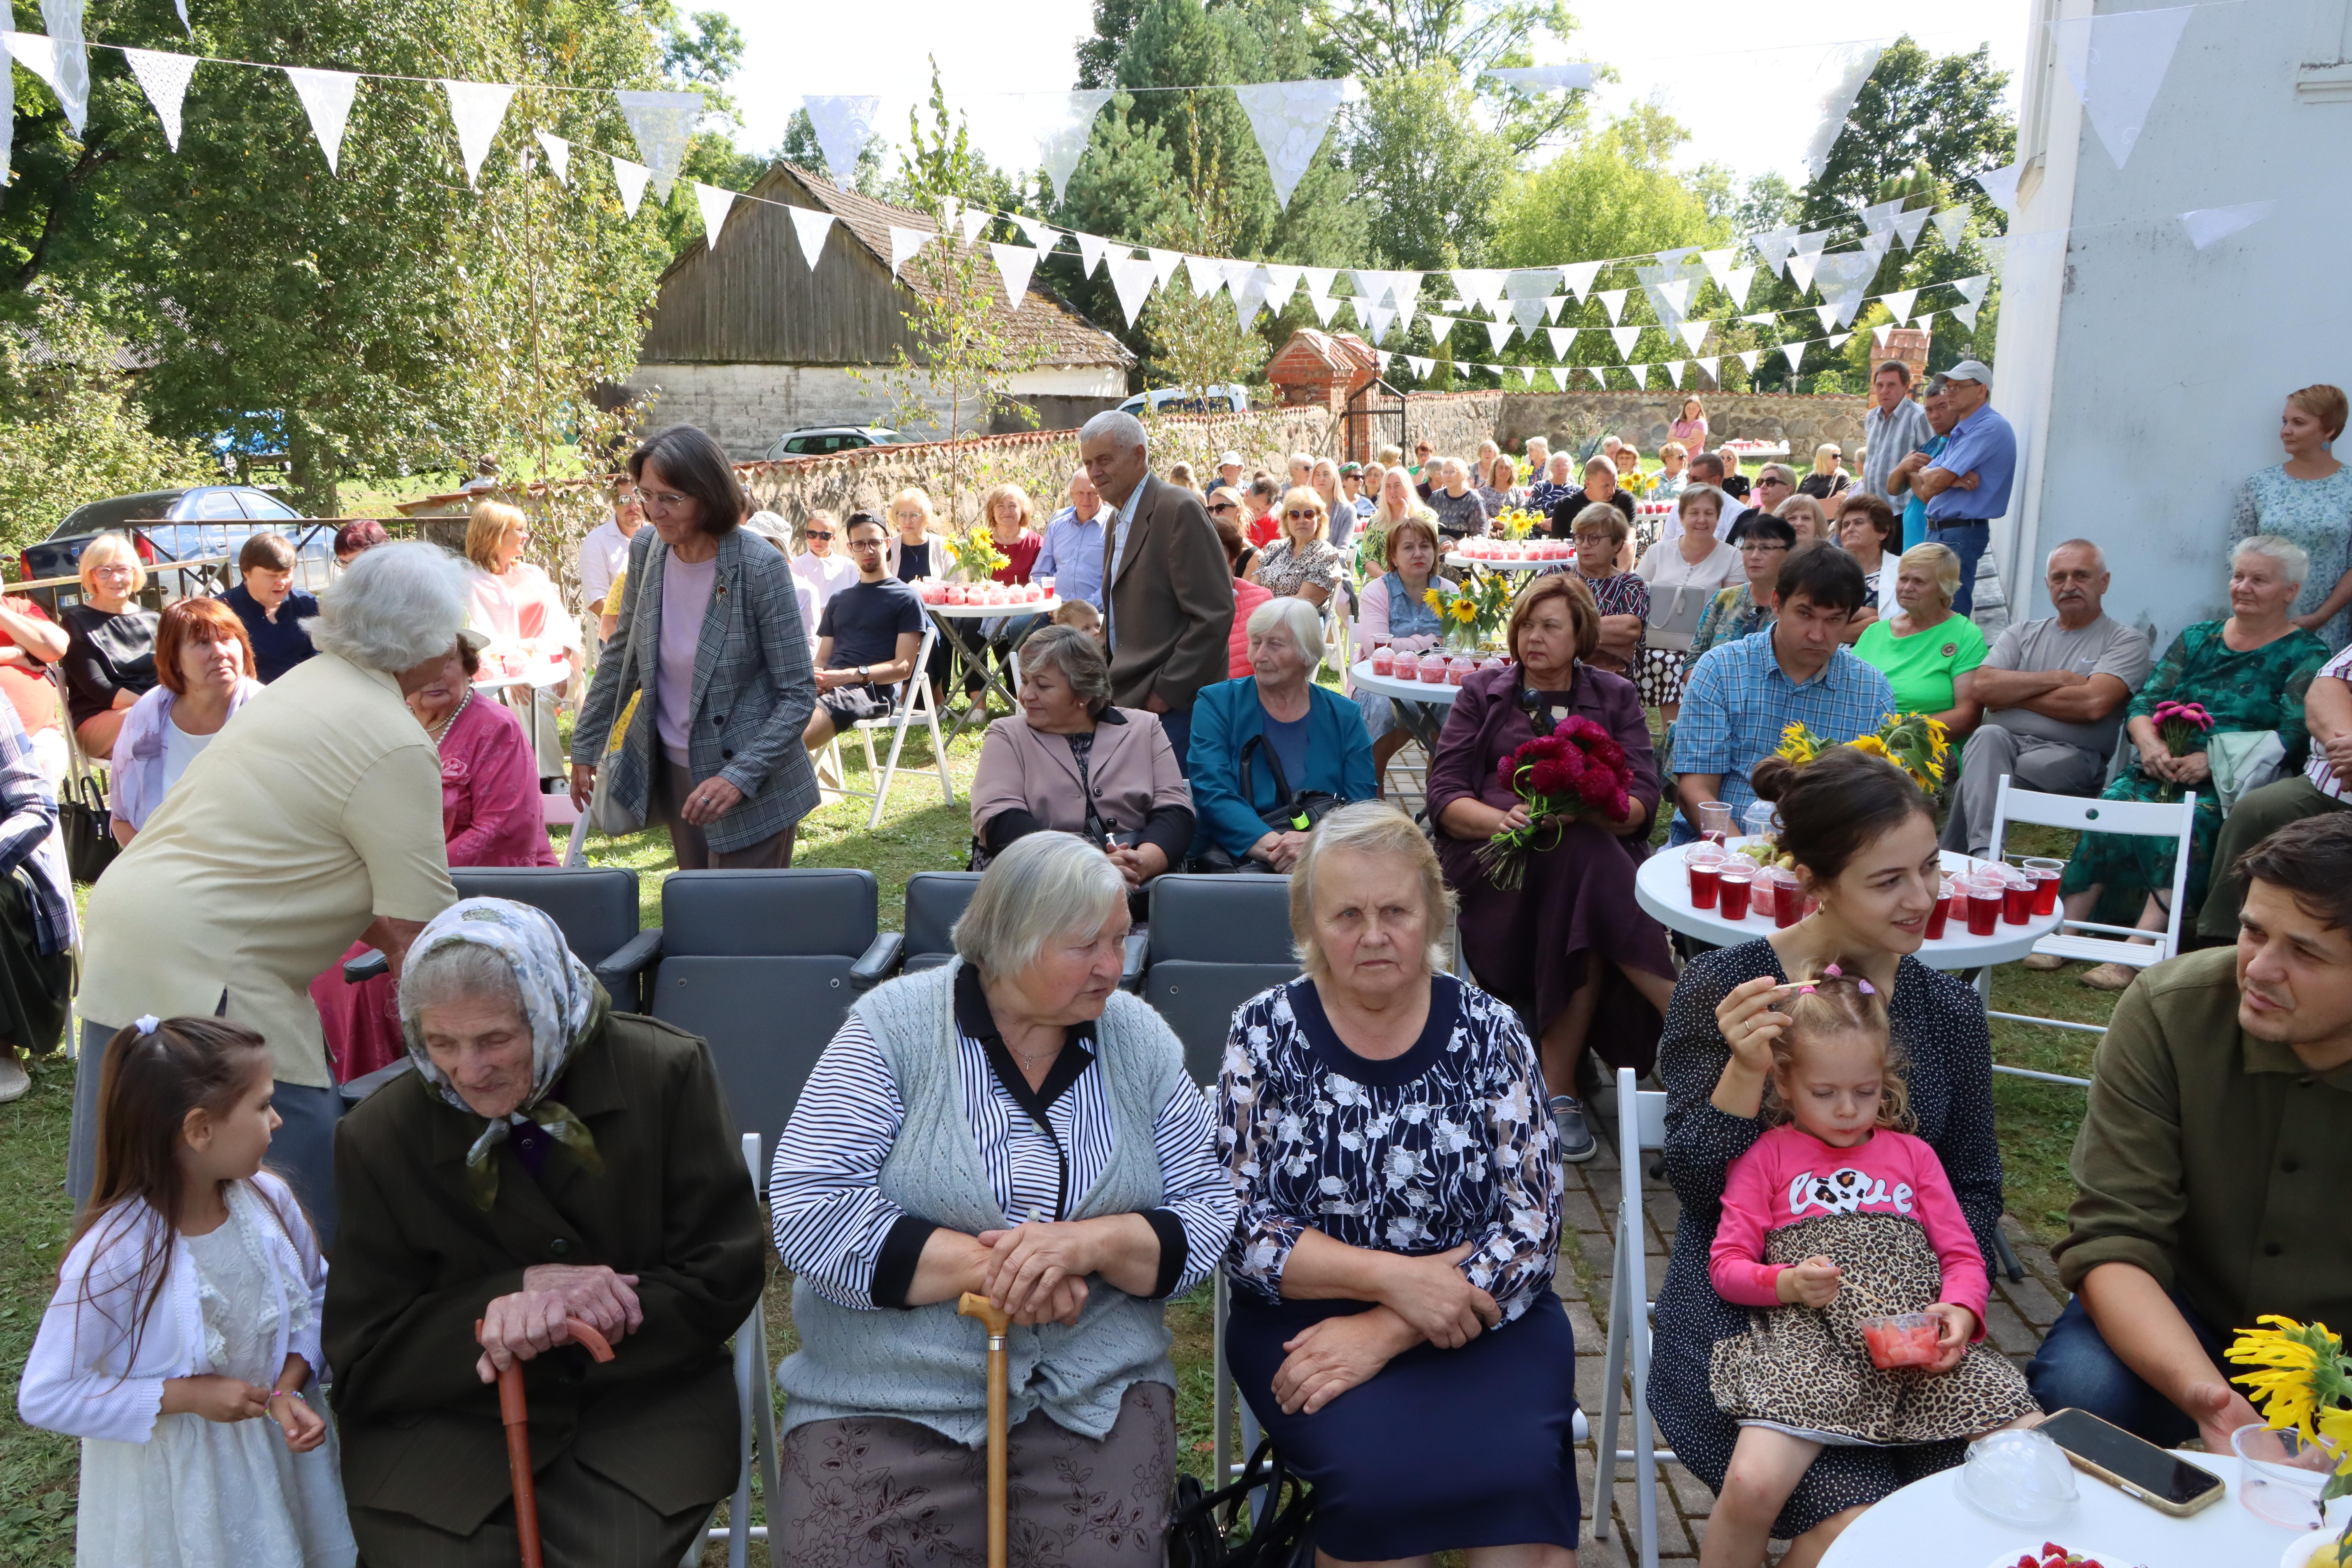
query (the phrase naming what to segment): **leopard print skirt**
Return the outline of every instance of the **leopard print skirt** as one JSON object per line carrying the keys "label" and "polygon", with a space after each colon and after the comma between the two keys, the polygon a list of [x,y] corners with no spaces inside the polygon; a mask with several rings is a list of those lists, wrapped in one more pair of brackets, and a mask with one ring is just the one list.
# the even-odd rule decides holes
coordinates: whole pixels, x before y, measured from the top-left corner
{"label": "leopard print skirt", "polygon": [[1941,1298],[1941,1269],[1924,1229],[1915,1219],[1896,1215],[1855,1214],[1817,1216],[1772,1231],[1766,1237],[1766,1261],[1789,1265],[1820,1255],[1838,1263],[1847,1286],[1824,1310],[1792,1305],[1751,1312],[1748,1331],[1717,1342],[1712,1349],[1710,1390],[1718,1408],[1738,1421],[1759,1421],[1872,1445],[1907,1445],[1958,1438],[1985,1432],[2037,1409],[2019,1370],[1989,1343],[1979,1341],[1950,1372],[1938,1375],[1916,1366],[1880,1371],[1873,1364],[1857,1320],[1882,1311],[1873,1295],[1899,1310],[1916,1310]]}

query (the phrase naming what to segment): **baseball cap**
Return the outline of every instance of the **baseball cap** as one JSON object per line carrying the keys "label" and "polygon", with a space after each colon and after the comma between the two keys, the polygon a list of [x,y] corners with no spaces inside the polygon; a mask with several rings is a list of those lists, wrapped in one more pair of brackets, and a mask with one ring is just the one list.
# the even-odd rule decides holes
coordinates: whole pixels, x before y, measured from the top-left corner
{"label": "baseball cap", "polygon": [[1340,466],[1339,472],[1342,478],[1361,476],[1362,467],[1360,463],[1349,462]]}
{"label": "baseball cap", "polygon": [[1242,456],[1238,451],[1229,450],[1220,455],[1216,467],[1242,467],[1244,462]]}
{"label": "baseball cap", "polygon": [[1947,379],[1973,382],[1989,387],[1991,377],[1990,368],[1979,361],[1969,359],[1958,363],[1944,373]]}

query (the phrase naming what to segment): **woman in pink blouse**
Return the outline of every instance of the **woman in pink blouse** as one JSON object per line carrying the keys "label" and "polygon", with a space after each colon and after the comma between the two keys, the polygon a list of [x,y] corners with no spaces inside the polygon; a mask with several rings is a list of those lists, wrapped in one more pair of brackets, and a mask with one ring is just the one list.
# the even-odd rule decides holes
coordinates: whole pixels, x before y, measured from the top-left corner
{"label": "woman in pink blouse", "polygon": [[1708,425],[1701,400],[1695,395],[1685,398],[1681,416],[1669,426],[1668,438],[1681,444],[1687,453],[1706,450]]}
{"label": "woman in pink blouse", "polygon": [[[512,713],[471,688],[486,637],[469,628],[435,681],[407,699],[408,707],[436,742],[440,757],[444,828],[450,868],[557,865],[544,824],[538,773],[522,725]],[[405,1054],[396,1005],[396,980],[386,974],[353,986],[342,981],[340,962],[311,983],[311,996],[320,1015],[330,1060],[342,1082],[385,1066]],[[348,961],[369,945],[361,942],[343,956]]]}
{"label": "woman in pink blouse", "polygon": [[[466,538],[466,555],[473,567],[468,584],[468,625],[486,635],[501,651],[541,656],[559,665],[562,672],[559,679],[541,685],[568,687],[583,666],[581,624],[564,604],[559,591],[542,568],[522,559],[530,540],[530,524],[521,510],[508,503],[486,500],[474,503]],[[566,773],[562,750],[556,732],[553,700],[544,694],[538,702],[540,776],[559,778]],[[511,688],[506,700],[518,708],[531,707],[530,692]]]}

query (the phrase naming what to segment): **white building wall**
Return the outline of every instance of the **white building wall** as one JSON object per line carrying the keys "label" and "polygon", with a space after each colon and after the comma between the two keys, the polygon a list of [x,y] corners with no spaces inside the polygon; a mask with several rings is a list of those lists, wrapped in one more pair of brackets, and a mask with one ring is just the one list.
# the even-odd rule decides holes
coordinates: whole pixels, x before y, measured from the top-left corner
{"label": "white building wall", "polygon": [[[2230,506],[2244,475],[2283,460],[2275,434],[2285,393],[2314,382],[2352,384],[2352,308],[2342,280],[2352,248],[2352,207],[2336,152],[2352,143],[2352,95],[2315,90],[2316,44],[2346,37],[2347,0],[2272,0],[2268,5],[2196,6],[2127,165],[2119,172],[2063,80],[2053,75],[2026,83],[2028,136],[2035,126],[2035,93],[2047,93],[2048,161],[2026,184],[2003,288],[1993,402],[2019,428],[2025,465],[2002,542],[2004,574],[2022,616],[2052,613],[2040,583],[2042,557],[2058,541],[2081,535],[2103,545],[2114,575],[2109,613],[2153,628],[2160,647],[2186,624],[2227,613],[2225,551]],[[2179,213],[2274,197],[2279,204],[2264,220],[2199,253],[2188,241]],[[2090,14],[2091,0],[2037,5],[2037,16]],[[2095,0],[2099,15],[2148,6]]]}

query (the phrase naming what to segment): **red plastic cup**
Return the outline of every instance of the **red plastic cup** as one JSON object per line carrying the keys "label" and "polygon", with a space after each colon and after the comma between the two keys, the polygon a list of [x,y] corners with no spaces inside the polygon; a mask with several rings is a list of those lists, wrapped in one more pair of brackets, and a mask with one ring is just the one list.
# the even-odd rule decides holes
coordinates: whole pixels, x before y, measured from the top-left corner
{"label": "red plastic cup", "polygon": [[2064,862],[2037,858],[2027,860],[2024,873],[2034,881],[2032,910],[2037,917],[2055,913]]}
{"label": "red plastic cup", "polygon": [[1999,883],[1973,879],[1965,886],[1968,930],[1972,936],[1990,936],[1994,934],[2002,914],[2005,889]]}
{"label": "red plastic cup", "polygon": [[1386,645],[1374,649],[1370,658],[1372,671],[1376,676],[1392,678],[1394,669],[1394,657]]}
{"label": "red plastic cup", "polygon": [[1952,884],[1948,881],[1941,884],[1940,893],[1926,924],[1926,939],[1932,941],[1944,939],[1955,893]]}
{"label": "red plastic cup", "polygon": [[1776,869],[1770,873],[1774,888],[1774,919],[1777,929],[1785,929],[1794,925],[1803,917],[1805,901],[1801,891],[1799,881],[1793,872]]}
{"label": "red plastic cup", "polygon": [[2003,919],[2006,923],[2019,925],[2030,923],[2034,898],[2034,884],[2021,873],[2012,873],[2003,883]]}
{"label": "red plastic cup", "polygon": [[1717,907],[1721,877],[1719,861],[1704,863],[1695,860],[1686,862],[1689,877],[1691,901],[1696,910],[1712,910]]}
{"label": "red plastic cup", "polygon": [[1755,874],[1752,870],[1744,870],[1727,864],[1718,876],[1720,911],[1726,921],[1738,921],[1747,919]]}

